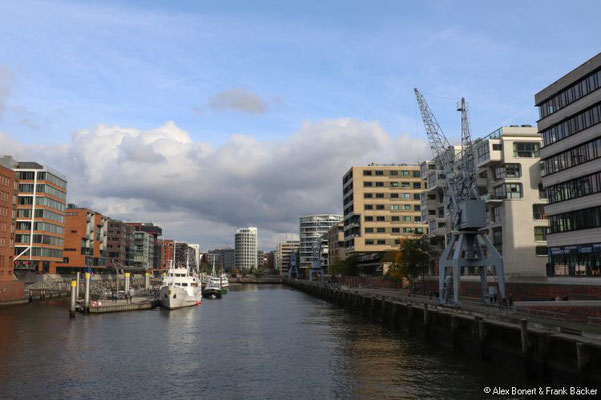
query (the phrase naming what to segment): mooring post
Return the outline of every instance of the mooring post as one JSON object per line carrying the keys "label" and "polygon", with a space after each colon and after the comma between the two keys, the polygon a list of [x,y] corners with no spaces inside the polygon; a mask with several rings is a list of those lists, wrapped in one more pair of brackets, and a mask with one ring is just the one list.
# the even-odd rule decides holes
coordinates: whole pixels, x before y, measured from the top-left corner
{"label": "mooring post", "polygon": [[84,308],[84,312],[89,315],[90,297],[90,274],[89,272],[85,272],[85,287]]}
{"label": "mooring post", "polygon": [[130,287],[130,274],[131,273],[127,272],[123,275],[125,276],[124,291],[125,297],[128,298]]}
{"label": "mooring post", "polygon": [[454,314],[452,317],[451,315],[451,325],[452,341],[453,349],[457,349],[457,339],[458,323],[457,318]]}
{"label": "mooring post", "polygon": [[80,272],[77,272],[76,275],[76,300],[80,299],[79,298],[80,288]]}
{"label": "mooring post", "polygon": [[588,359],[585,345],[582,343],[576,343],[577,363],[578,375],[580,379],[584,381],[586,379],[587,369],[587,365]]}
{"label": "mooring post", "polygon": [[148,291],[149,291],[150,287],[150,274],[147,270],[145,273],[145,290]]}
{"label": "mooring post", "polygon": [[527,330],[528,321],[525,319],[521,319],[520,321],[521,335],[521,346],[522,354],[527,356],[529,347],[528,336],[528,328]]}
{"label": "mooring post", "polygon": [[71,280],[71,292],[70,307],[69,314],[70,318],[75,318],[76,299],[76,295],[77,283],[75,280]]}
{"label": "mooring post", "polygon": [[478,340],[479,342],[481,359],[486,360],[485,339],[486,337],[485,324],[484,320],[480,317],[475,317],[477,318],[478,328]]}

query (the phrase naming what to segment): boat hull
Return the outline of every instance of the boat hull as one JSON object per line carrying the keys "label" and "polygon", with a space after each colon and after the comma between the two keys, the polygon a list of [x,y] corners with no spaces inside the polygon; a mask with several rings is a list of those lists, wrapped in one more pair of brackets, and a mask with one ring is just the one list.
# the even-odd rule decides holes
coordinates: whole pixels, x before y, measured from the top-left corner
{"label": "boat hull", "polygon": [[202,291],[202,296],[203,298],[212,299],[220,299],[222,295],[221,290],[217,289],[206,289]]}
{"label": "boat hull", "polygon": [[161,306],[169,310],[198,305],[202,302],[202,294],[200,288],[192,289],[190,294],[185,288],[174,286],[165,286],[161,288],[159,293]]}

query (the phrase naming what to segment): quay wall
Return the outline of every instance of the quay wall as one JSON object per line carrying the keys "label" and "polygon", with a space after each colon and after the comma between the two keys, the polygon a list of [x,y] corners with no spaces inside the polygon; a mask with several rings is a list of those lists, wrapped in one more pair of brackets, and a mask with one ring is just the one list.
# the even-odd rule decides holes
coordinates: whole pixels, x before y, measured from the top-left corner
{"label": "quay wall", "polygon": [[24,283],[20,281],[0,281],[0,302],[12,302],[16,300],[21,300],[25,297],[24,290]]}
{"label": "quay wall", "polygon": [[574,384],[601,385],[601,342],[580,336],[557,333],[537,328],[524,319],[517,323],[479,317],[458,312],[450,308],[419,303],[413,303],[387,297],[370,295],[364,292],[342,289],[318,283],[298,280],[287,280],[287,285],[336,305],[371,322],[380,324],[393,331],[415,337],[424,339],[432,344],[449,348],[498,365],[525,373],[528,377],[557,385]]}

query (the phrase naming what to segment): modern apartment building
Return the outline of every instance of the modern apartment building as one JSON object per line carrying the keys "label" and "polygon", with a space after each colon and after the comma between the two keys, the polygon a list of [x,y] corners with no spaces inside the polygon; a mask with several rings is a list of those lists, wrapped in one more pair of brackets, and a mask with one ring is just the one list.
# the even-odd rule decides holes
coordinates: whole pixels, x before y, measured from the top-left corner
{"label": "modern apartment building", "polygon": [[66,211],[64,248],[63,259],[52,263],[50,273],[67,273],[83,271],[87,268],[97,271],[106,269],[107,263],[108,227],[108,218],[99,213],[86,208],[80,208],[70,203]]}
{"label": "modern apartment building", "polygon": [[155,260],[154,252],[156,239],[154,235],[145,231],[134,231],[134,267],[141,269],[148,270],[153,269]]}
{"label": "modern apartment building", "polygon": [[133,227],[134,231],[141,231],[146,232],[150,234],[154,237],[154,247],[153,252],[154,258],[152,268],[155,269],[160,269],[166,264],[162,258],[164,254],[159,237],[162,236],[162,228],[152,223],[144,222],[128,222],[127,224]]}
{"label": "modern apartment building", "polygon": [[50,272],[51,263],[63,260],[63,255],[67,185],[66,178],[61,174],[46,166],[33,162],[18,162],[10,157],[6,156],[0,159],[0,165],[15,171],[17,183],[17,198],[16,221],[14,235],[14,270],[29,270],[43,272]]}
{"label": "modern apartment building", "polygon": [[238,269],[244,269],[257,268],[258,264],[257,241],[258,231],[256,227],[250,227],[248,228],[240,228],[235,231],[235,267]]}
{"label": "modern apartment building", "polygon": [[200,245],[198,244],[188,244],[188,247],[192,249],[194,253],[194,259],[193,263],[195,268],[199,268],[200,266],[200,256],[201,258]]}
{"label": "modern apartment building", "polygon": [[550,203],[545,208],[550,220],[550,231],[548,238],[549,253],[547,275],[554,276],[601,277],[601,53],[535,94],[535,102],[540,114],[538,129],[542,134],[543,145],[540,151],[542,162],[542,181]]}
{"label": "modern apartment building", "polygon": [[107,246],[108,251],[107,260],[107,268],[116,268],[129,267],[133,266],[134,242],[134,228],[121,221],[111,219],[108,223]]}
{"label": "modern apartment building", "polygon": [[276,250],[274,259],[275,269],[279,271],[280,276],[287,276],[291,266],[291,256],[299,251],[300,247],[300,240],[286,240],[288,241],[279,243]]}
{"label": "modern apartment building", "polygon": [[264,254],[263,250],[257,250],[257,266],[259,267],[263,267],[264,265]]}
{"label": "modern apartment building", "polygon": [[[547,250],[546,236],[548,228],[548,221],[544,212],[544,206],[547,202],[541,187],[539,148],[542,140],[536,128],[527,125],[502,127],[483,138],[475,140],[473,148],[477,176],[476,182],[481,199],[486,201],[488,225],[485,229],[491,241],[504,258],[505,275],[508,279],[544,276]],[[434,159],[421,164],[422,177],[426,179],[428,186],[422,197],[422,218],[428,226],[431,244],[440,252],[444,249],[451,234],[451,221],[444,203],[443,187],[447,184],[443,172],[437,170]],[[431,274],[438,274],[438,258],[433,256],[430,270]],[[457,158],[461,153],[461,146],[454,146],[451,150]],[[464,271],[467,275],[477,271]]]}
{"label": "modern apartment building", "polygon": [[299,267],[302,273],[313,266],[313,261],[315,252],[319,247],[322,235],[328,231],[330,227],[336,224],[342,220],[342,216],[334,214],[316,214],[302,217],[299,220],[299,236],[300,240],[299,259],[300,257]]}
{"label": "modern apartment building", "polygon": [[374,253],[383,254],[388,251],[398,249],[402,238],[426,233],[426,229],[421,219],[421,194],[425,187],[425,183],[421,178],[419,165],[405,164],[371,164],[367,166],[353,167],[343,176],[344,236],[346,256],[355,255],[367,262],[362,267],[363,273],[378,274],[380,267],[379,257],[373,256]]}
{"label": "modern apartment building", "polygon": [[482,199],[486,201],[488,220],[487,232],[491,241],[503,257],[505,274],[508,279],[530,277],[544,277],[546,273],[548,220],[544,211],[547,200],[542,186],[540,170],[540,149],[542,139],[536,128],[527,125],[502,127],[483,138],[475,141],[474,146],[478,189]]}

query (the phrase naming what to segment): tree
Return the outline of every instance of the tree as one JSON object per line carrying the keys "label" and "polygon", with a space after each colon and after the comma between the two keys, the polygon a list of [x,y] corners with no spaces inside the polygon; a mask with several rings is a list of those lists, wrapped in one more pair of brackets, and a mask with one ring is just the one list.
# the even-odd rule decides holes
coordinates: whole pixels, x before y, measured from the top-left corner
{"label": "tree", "polygon": [[330,265],[330,272],[332,275],[349,276],[358,276],[359,272],[358,263],[358,258],[355,256],[350,256],[343,260],[337,260]]}
{"label": "tree", "polygon": [[403,240],[400,245],[400,273],[405,277],[413,284],[419,277],[424,275],[429,265],[429,250],[430,248],[427,236],[423,235],[422,236]]}
{"label": "tree", "polygon": [[390,277],[395,283],[395,287],[397,287],[398,283],[402,282],[403,276],[403,272],[401,268],[402,256],[402,252],[399,250],[392,250],[387,252],[383,258],[383,260],[388,266],[386,276]]}

